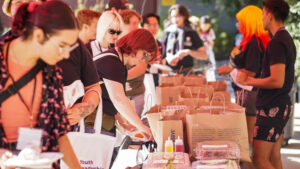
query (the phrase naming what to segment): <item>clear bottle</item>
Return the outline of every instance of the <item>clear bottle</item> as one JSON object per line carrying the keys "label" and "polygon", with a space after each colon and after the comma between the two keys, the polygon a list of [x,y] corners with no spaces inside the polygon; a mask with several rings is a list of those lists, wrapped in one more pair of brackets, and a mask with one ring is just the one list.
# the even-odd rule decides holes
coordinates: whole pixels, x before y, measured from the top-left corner
{"label": "clear bottle", "polygon": [[184,147],[182,139],[181,140],[179,135],[178,137],[175,141],[175,152],[184,152]]}
{"label": "clear bottle", "polygon": [[167,141],[166,139],[165,146],[165,152],[174,152],[173,143],[173,142],[170,138],[169,136]]}

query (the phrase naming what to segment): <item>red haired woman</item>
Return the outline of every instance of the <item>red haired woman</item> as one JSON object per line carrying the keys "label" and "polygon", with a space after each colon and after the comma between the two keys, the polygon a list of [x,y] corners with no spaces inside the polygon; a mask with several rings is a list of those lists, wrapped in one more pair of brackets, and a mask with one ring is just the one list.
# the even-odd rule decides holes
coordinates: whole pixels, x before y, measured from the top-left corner
{"label": "red haired woman", "polygon": [[142,61],[148,62],[153,59],[156,55],[157,47],[156,42],[152,34],[148,31],[144,29],[136,29],[123,37],[116,42],[116,47],[107,50],[93,57],[100,79],[104,83],[101,86],[103,93],[103,121],[102,126],[103,130],[115,134],[115,116],[117,112],[125,118],[129,123],[135,127],[142,133],[151,135],[151,130],[146,126],[142,122],[128,99],[125,94],[125,84],[127,80],[127,69],[125,65],[134,65]]}
{"label": "red haired woman", "polygon": [[[264,54],[267,45],[270,40],[268,32],[264,30],[262,20],[262,10],[256,6],[250,5],[244,8],[237,13],[236,16],[238,23],[237,23],[239,30],[243,35],[243,39],[240,44],[233,49],[231,53],[231,59],[237,69],[242,70],[252,77],[259,77],[261,70],[262,58]],[[237,103],[246,108],[247,124],[248,129],[249,143],[252,144],[253,138],[253,132],[254,126],[256,119],[256,103],[257,89],[255,88],[250,91],[235,87],[236,101]],[[227,74],[231,72],[234,68],[227,66],[222,66],[218,68],[218,74]]]}

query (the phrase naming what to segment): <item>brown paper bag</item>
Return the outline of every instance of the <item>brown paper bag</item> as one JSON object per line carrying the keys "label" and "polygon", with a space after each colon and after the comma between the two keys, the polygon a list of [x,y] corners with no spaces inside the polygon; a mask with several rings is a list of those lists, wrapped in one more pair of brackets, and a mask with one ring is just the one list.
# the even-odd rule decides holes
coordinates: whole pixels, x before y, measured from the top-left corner
{"label": "brown paper bag", "polygon": [[183,124],[181,120],[162,120],[157,122],[157,126],[158,132],[156,136],[156,138],[154,138],[157,144],[158,151],[160,152],[164,152],[165,148],[165,141],[168,140],[168,136],[175,144],[175,138],[176,140],[179,135],[182,140],[183,138]]}
{"label": "brown paper bag", "polygon": [[186,86],[201,86],[206,84],[206,78],[204,76],[194,75],[188,75],[190,76],[185,76],[184,79],[184,83],[182,83]]}
{"label": "brown paper bag", "polygon": [[[173,118],[174,114],[174,110],[173,112],[169,111],[171,112],[166,112],[154,113],[146,114],[153,137],[156,142],[158,146],[158,151],[164,151],[164,146],[165,140],[167,140],[169,136],[174,142],[179,135],[183,140],[183,121],[179,119],[169,120]],[[165,116],[165,120],[163,120],[164,115]],[[176,117],[179,118],[181,117]]]}
{"label": "brown paper bag", "polygon": [[181,95],[206,95],[209,99],[210,101],[212,97],[214,92],[214,89],[210,86],[204,85],[206,86],[185,86],[182,90]]}
{"label": "brown paper bag", "polygon": [[215,81],[213,82],[208,82],[208,86],[209,85],[213,87],[215,91],[227,91],[227,85],[226,81]]}
{"label": "brown paper bag", "polygon": [[231,95],[229,91],[215,91],[213,94],[213,98],[216,98],[217,100],[222,102],[223,99],[225,102],[231,102]]}
{"label": "brown paper bag", "polygon": [[173,76],[160,76],[159,78],[160,86],[175,86],[182,85],[184,80],[183,79],[183,75],[175,75]]}
{"label": "brown paper bag", "polygon": [[201,102],[196,110],[197,113],[201,113],[216,114],[222,114],[239,113],[245,113],[245,108],[238,105],[239,104],[229,102],[219,101],[212,101],[209,103],[205,102]]}
{"label": "brown paper bag", "polygon": [[241,153],[241,160],[243,161],[250,162],[248,139],[247,126],[246,120],[245,113],[218,114],[199,113],[197,114],[186,114],[186,125],[188,141],[190,151],[190,154],[194,155],[193,151],[195,148],[198,142],[207,141],[232,141],[236,142],[239,146]]}
{"label": "brown paper bag", "polygon": [[179,102],[180,91],[180,87],[174,86],[170,87],[156,87],[156,92],[157,100],[158,104],[164,105],[175,104],[178,100]]}

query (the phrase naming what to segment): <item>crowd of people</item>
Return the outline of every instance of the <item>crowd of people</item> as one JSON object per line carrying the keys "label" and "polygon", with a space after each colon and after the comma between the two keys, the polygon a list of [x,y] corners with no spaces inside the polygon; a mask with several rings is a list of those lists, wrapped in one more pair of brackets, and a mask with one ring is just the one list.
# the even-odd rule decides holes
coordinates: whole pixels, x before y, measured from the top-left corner
{"label": "crowd of people", "polygon": [[[249,142],[253,150],[251,167],[261,169],[281,169],[280,149],[283,137],[283,131],[291,112],[291,100],[288,94],[294,81],[294,67],[296,55],[296,50],[293,40],[284,26],[284,21],[288,18],[289,6],[284,0],[267,0],[263,2],[263,10],[253,5],[246,6],[236,14],[237,27],[243,39],[233,49],[230,55],[230,63],[217,68],[213,49],[216,36],[213,30],[211,18],[207,15],[200,17],[191,16],[186,6],[178,4],[172,5],[168,12],[168,17],[164,22],[164,29],[161,38],[157,39],[161,21],[159,15],[152,13],[141,16],[137,11],[129,9],[128,0],[110,0],[108,9],[102,12],[85,9],[81,10],[75,15],[71,8],[63,2],[58,0],[4,0],[2,11],[13,18],[11,29],[0,37],[0,138],[0,157],[7,151],[17,152],[18,131],[20,127],[33,128],[43,130],[42,139],[42,151],[59,151],[64,154],[63,160],[71,168],[81,168],[79,163],[66,134],[70,131],[77,130],[80,120],[85,120],[86,132],[91,132],[94,124],[97,106],[102,102],[103,106],[102,129],[101,133],[116,137],[117,124],[128,130],[135,130],[143,134],[150,140],[152,136],[150,128],[142,121],[143,115],[145,91],[144,81],[145,73],[153,74],[155,87],[159,85],[159,74],[164,73],[178,73],[187,75],[203,66],[203,74],[215,80],[215,68],[219,75],[225,75],[237,69],[237,83],[232,82],[237,103],[245,108],[246,112]],[[163,65],[170,68],[172,72],[157,68],[152,63]],[[237,84],[253,86],[251,92],[242,88]],[[59,168],[59,161],[53,163],[53,168]]]}

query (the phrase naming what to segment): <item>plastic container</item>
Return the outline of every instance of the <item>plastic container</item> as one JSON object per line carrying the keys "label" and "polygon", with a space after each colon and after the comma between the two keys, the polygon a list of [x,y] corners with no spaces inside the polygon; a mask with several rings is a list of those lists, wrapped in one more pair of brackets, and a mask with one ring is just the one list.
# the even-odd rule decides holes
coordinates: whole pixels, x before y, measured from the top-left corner
{"label": "plastic container", "polygon": [[[173,169],[191,169],[191,166],[188,154],[187,153],[177,152],[170,153],[162,152],[157,152],[149,154],[148,159],[143,165],[143,169],[162,169],[171,159],[172,161]],[[165,169],[169,169],[170,165],[169,165],[165,167],[167,168]]]}
{"label": "plastic container", "polygon": [[165,146],[165,152],[174,152],[174,149],[173,142],[170,138],[169,136],[167,141],[166,139]]}
{"label": "plastic container", "polygon": [[235,142],[227,141],[207,141],[199,143],[198,143],[196,149],[195,147],[196,159],[201,160],[209,160],[224,159],[239,160],[240,158],[240,150],[238,146]]}
{"label": "plastic container", "polygon": [[184,145],[182,139],[181,140],[179,135],[178,137],[175,141],[175,152],[184,152]]}
{"label": "plastic container", "polygon": [[240,169],[240,167],[238,161],[234,160],[218,159],[220,160],[204,160],[196,161],[192,163],[192,169],[224,169]]}

